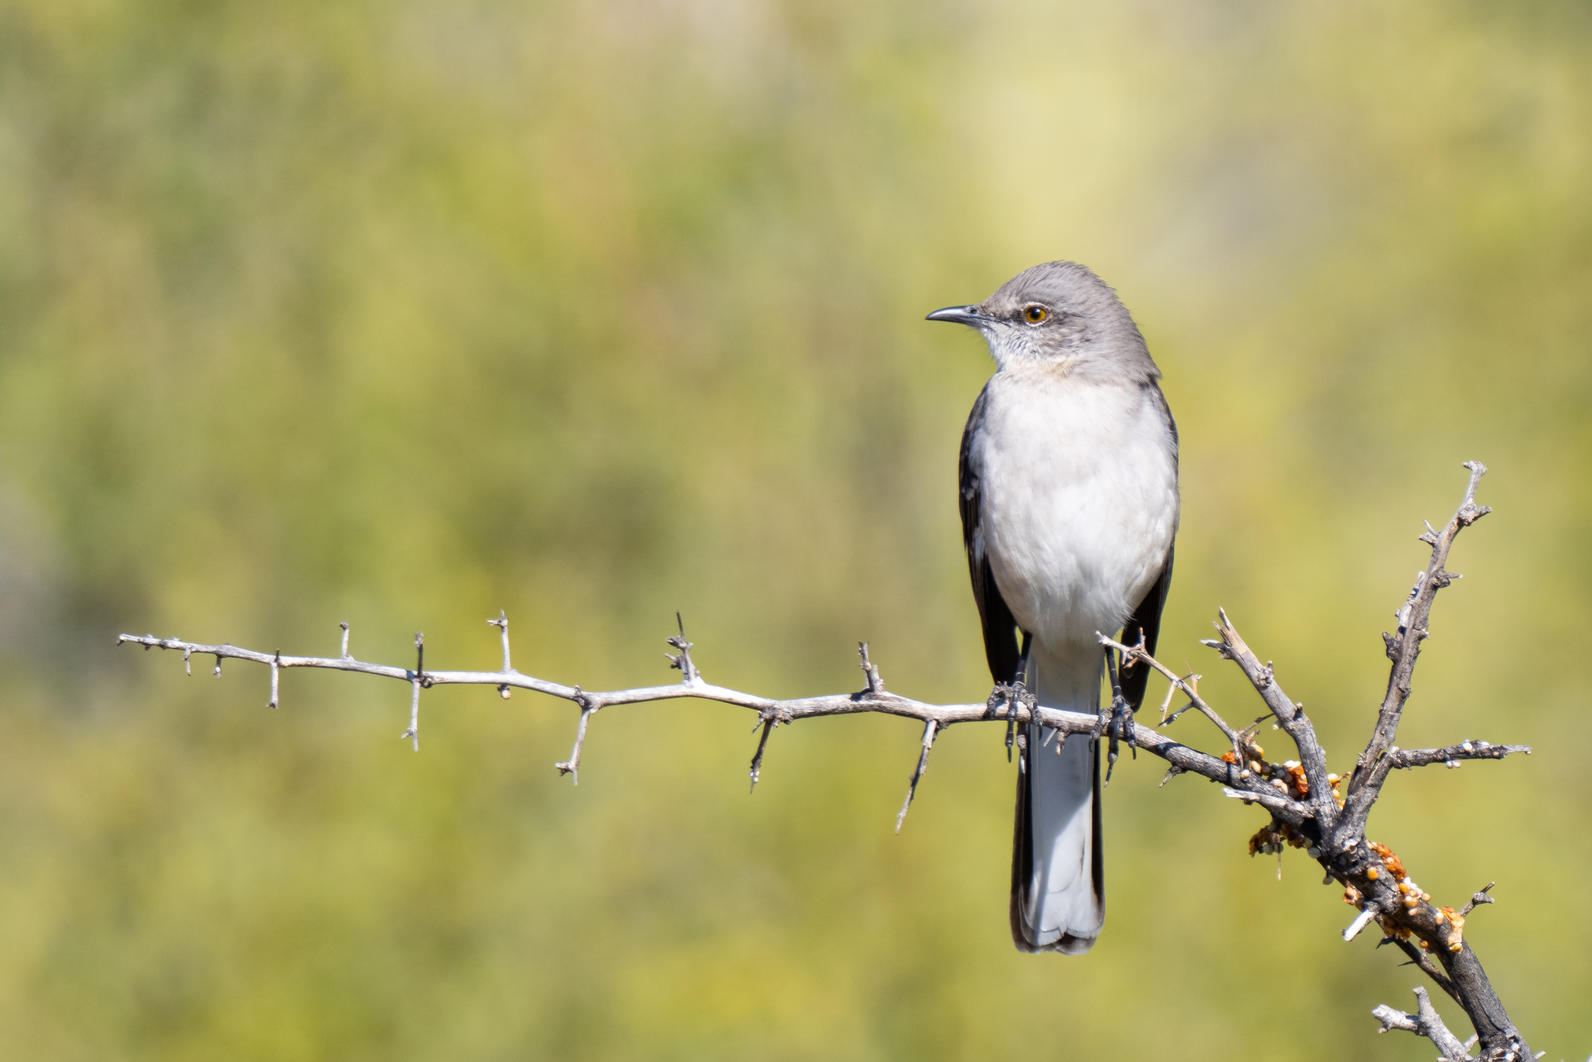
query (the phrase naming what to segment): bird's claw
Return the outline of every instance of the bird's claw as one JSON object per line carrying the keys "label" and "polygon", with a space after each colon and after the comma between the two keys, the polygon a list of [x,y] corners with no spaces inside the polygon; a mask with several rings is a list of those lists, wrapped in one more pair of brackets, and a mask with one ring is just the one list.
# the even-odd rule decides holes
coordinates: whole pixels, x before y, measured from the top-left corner
{"label": "bird's claw", "polygon": [[1134,711],[1120,692],[1114,692],[1113,696],[1101,708],[1097,724],[1096,736],[1105,735],[1108,741],[1106,783],[1110,780],[1112,770],[1118,757],[1118,743],[1125,740],[1129,744],[1130,756],[1136,756],[1136,749],[1132,740]]}
{"label": "bird's claw", "polygon": [[1037,705],[1036,698],[1021,679],[1008,683],[999,683],[993,689],[987,701],[988,708],[993,714],[1004,704],[1007,724],[1005,739],[1005,745],[1008,761],[1011,762],[1013,745],[1016,737],[1016,726],[1020,707],[1028,709],[1032,719],[1032,714]]}

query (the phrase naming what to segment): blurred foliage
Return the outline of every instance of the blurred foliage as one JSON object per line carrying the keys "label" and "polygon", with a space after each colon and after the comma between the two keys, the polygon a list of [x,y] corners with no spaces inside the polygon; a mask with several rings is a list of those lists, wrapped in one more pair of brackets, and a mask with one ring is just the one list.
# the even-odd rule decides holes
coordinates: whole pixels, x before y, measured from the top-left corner
{"label": "blurred foliage", "polygon": [[567,705],[470,689],[428,694],[422,756],[400,742],[408,691],[353,676],[289,673],[272,714],[262,668],[184,679],[178,660],[111,647],[122,629],[329,653],[346,618],[359,655],[400,663],[421,628],[434,666],[493,666],[498,649],[485,619],[507,609],[522,669],[601,687],[663,680],[662,643],[680,609],[710,679],[790,695],[856,687],[854,641],[867,637],[892,687],[934,700],[980,699],[987,688],[956,527],[953,463],[964,414],[989,366],[975,339],[920,323],[929,308],[980,297],[1018,269],[1054,256],[1087,261],[1120,289],[1150,339],[1182,430],[1185,513],[1163,655],[1209,674],[1204,690],[1236,720],[1260,708],[1197,642],[1220,604],[1313,714],[1341,768],[1368,729],[1385,670],[1378,636],[1425,556],[1414,535],[1458,503],[1467,457],[1488,461],[1491,517],[1461,539],[1454,565],[1468,576],[1439,602],[1403,744],[1474,737],[1536,744],[1532,758],[1397,779],[1372,824],[1436,898],[1457,903],[1491,877],[1498,900],[1467,927],[1520,1026],[1552,1058],[1592,1050],[1585,809],[1592,789],[1577,740],[1585,684],[1562,662],[1587,620],[1592,447],[1592,10],[1583,3],[1124,4],[748,2],[12,3],[0,14],[0,720],[6,885],[0,912],[0,1024],[19,1059],[1226,1057],[1237,1038],[1276,1059],[1428,1057],[1413,1038],[1373,1036],[1372,1004],[1407,1005],[1416,974],[1337,932],[1351,915],[1302,856],[1250,861],[1242,852],[1258,816],[1143,759],[1120,767],[1107,797],[1110,925],[1087,960],[1019,957],[1005,927],[1011,776],[994,727],[946,734],[902,836],[889,832],[916,750],[917,729],[896,719],[832,719],[777,733],[756,796],[745,796],[750,717],[685,703],[598,716],[578,790],[554,774],[575,722]]}

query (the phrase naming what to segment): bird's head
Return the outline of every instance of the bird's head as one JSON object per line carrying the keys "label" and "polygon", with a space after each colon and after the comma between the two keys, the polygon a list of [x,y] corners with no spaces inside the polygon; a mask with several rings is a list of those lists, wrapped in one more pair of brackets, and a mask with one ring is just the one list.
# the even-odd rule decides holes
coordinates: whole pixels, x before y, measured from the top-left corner
{"label": "bird's head", "polygon": [[1051,364],[1071,375],[1152,380],[1159,376],[1139,331],[1114,291],[1089,269],[1075,262],[1057,261],[1036,265],[1010,279],[980,304],[945,307],[928,314],[926,320],[962,323],[982,333],[1000,370],[1041,363]]}

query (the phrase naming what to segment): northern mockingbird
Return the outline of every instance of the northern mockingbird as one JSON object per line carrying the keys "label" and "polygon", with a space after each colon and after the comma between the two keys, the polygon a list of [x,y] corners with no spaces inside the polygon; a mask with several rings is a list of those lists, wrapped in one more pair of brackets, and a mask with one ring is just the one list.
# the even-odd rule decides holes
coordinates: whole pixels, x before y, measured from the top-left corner
{"label": "northern mockingbird", "polygon": [[[927,319],[965,324],[983,334],[998,368],[973,404],[960,449],[960,507],[973,590],[982,621],[987,659],[996,683],[1025,681],[1040,706],[1098,714],[1104,653],[1095,635],[1123,630],[1122,641],[1154,648],[1170,576],[1179,509],[1176,430],[1143,337],[1113,290],[1083,265],[1052,261],[1025,270],[980,304],[936,309]],[[1020,950],[1080,953],[1090,948],[1104,923],[1098,757],[1094,736],[1071,737],[1030,723],[1020,743],[1010,915],[1014,938]],[[1149,671],[1142,666],[1122,673],[1120,687],[1130,709],[1139,708]]]}

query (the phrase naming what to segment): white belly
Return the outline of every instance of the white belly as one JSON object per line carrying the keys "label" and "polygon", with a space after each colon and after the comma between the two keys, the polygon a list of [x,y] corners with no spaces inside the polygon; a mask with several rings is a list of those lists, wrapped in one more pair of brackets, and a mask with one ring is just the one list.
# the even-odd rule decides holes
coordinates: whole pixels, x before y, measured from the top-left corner
{"label": "white belly", "polygon": [[[1115,634],[1144,597],[1164,567],[1179,520],[1175,456],[1169,430],[1152,396],[1140,387],[1102,385],[1024,368],[998,373],[989,386],[979,459],[982,476],[982,525],[995,582],[1021,628],[1032,633],[1041,649],[1055,650],[1094,642],[1095,631]],[[1020,387],[1021,402],[1012,401]]]}

